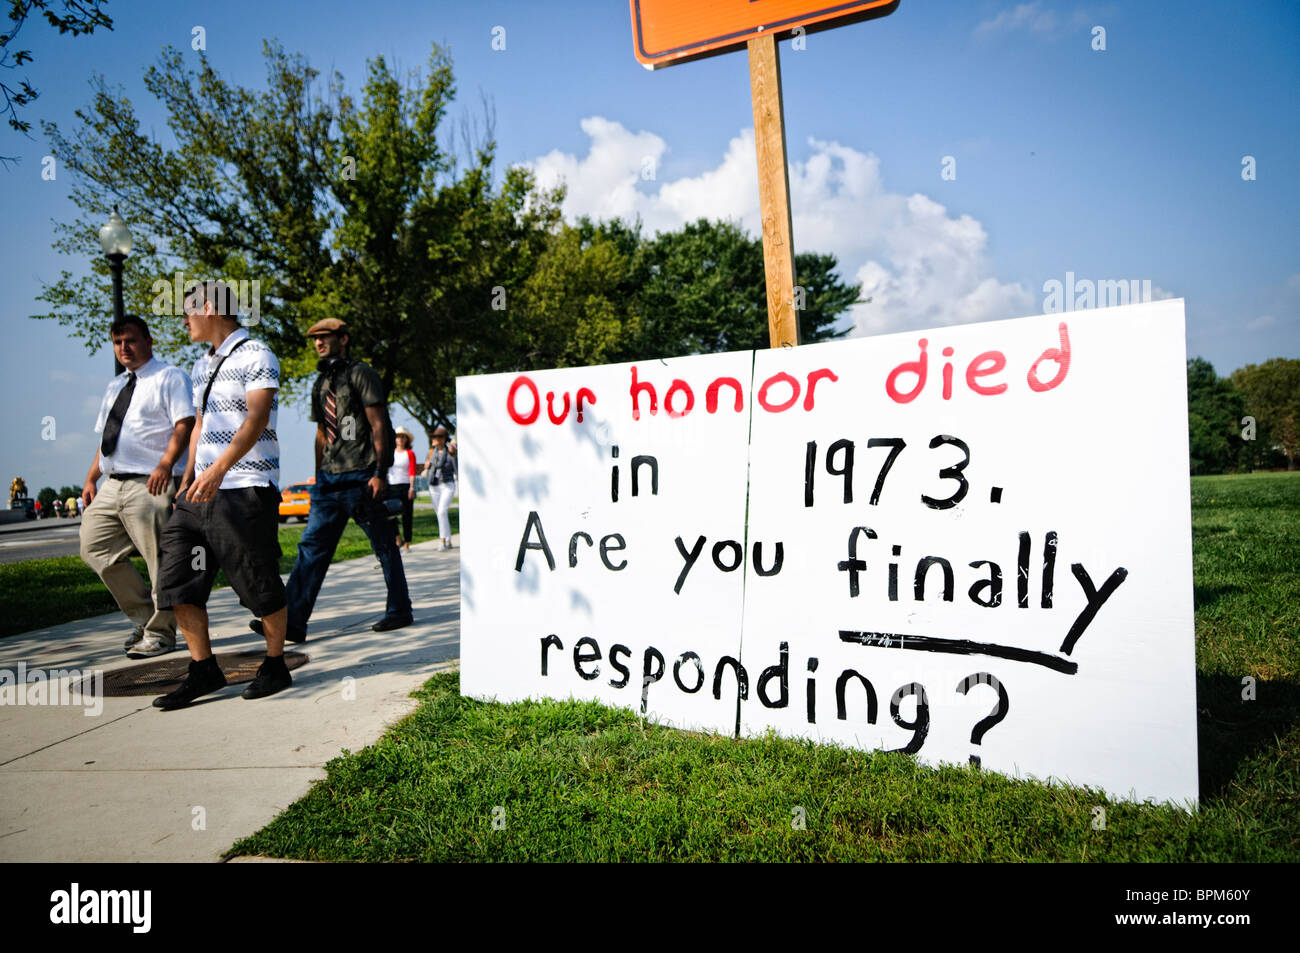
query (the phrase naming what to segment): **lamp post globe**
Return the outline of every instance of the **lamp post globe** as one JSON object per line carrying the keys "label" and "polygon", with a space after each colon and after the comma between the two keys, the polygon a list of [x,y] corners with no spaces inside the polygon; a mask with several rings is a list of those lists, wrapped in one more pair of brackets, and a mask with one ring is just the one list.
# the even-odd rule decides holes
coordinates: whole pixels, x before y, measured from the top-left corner
{"label": "lamp post globe", "polygon": [[[124,314],[124,305],[122,285],[123,264],[132,247],[132,236],[125,222],[121,217],[115,205],[108,221],[99,231],[99,239],[105,255],[108,260],[113,280],[113,304],[114,322],[120,321]],[[120,374],[124,369],[114,354],[114,374]]]}

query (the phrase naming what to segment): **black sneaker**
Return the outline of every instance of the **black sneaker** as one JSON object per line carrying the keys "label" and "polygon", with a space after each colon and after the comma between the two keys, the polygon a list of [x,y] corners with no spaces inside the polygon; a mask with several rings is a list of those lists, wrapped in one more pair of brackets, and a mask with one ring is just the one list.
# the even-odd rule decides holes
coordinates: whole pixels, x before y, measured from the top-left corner
{"label": "black sneaker", "polygon": [[372,626],[372,630],[378,632],[383,632],[407,626],[413,624],[413,619],[412,615],[408,614],[404,616],[385,617]]}
{"label": "black sneaker", "polygon": [[[296,630],[291,627],[287,627],[286,632],[286,641],[300,644],[307,641],[307,636],[305,631]],[[263,623],[261,619],[254,619],[249,622],[249,628],[253,631],[260,635],[265,635]]]}
{"label": "black sneaker", "polygon": [[163,710],[171,710],[187,706],[196,698],[225,687],[227,682],[216,661],[214,655],[202,661],[190,661],[187,675],[181,686],[172,692],[154,699],[153,706]]}
{"label": "black sneaker", "polygon": [[272,657],[268,655],[260,666],[254,679],[243,691],[242,697],[246,699],[257,699],[276,693],[292,685],[292,679],[283,656]]}

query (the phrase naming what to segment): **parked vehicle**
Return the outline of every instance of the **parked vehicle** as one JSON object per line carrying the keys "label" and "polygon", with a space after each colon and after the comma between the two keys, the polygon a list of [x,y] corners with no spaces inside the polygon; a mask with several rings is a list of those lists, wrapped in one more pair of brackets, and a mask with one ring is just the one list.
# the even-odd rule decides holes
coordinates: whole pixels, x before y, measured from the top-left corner
{"label": "parked vehicle", "polygon": [[305,482],[294,484],[287,487],[282,491],[282,497],[279,507],[279,522],[287,522],[290,517],[297,517],[302,523],[307,521],[310,509],[310,491],[315,482],[313,478]]}

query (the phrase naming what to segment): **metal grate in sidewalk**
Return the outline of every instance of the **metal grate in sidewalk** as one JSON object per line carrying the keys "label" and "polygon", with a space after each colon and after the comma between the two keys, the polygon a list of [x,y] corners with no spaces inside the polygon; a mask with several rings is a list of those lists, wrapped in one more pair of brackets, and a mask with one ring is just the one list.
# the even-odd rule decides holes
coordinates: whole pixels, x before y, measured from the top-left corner
{"label": "metal grate in sidewalk", "polygon": [[[103,697],[121,697],[164,694],[178,687],[187,674],[190,659],[184,651],[178,651],[173,656],[111,671],[103,674]],[[264,650],[217,653],[218,663],[229,684],[251,682],[265,656]],[[309,656],[301,652],[285,651],[284,656],[288,670],[294,670],[309,662]],[[82,691],[92,691],[92,685],[86,679]]]}

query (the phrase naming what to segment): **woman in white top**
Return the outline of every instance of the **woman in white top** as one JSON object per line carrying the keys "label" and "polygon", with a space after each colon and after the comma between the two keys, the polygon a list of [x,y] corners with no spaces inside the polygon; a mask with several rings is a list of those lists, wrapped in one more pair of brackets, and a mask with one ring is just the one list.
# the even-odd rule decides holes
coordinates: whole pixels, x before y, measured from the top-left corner
{"label": "woman in white top", "polygon": [[416,472],[415,457],[411,447],[414,436],[402,426],[395,430],[396,444],[393,464],[387,475],[388,495],[389,499],[399,499],[402,504],[402,528],[397,537],[397,545],[409,550],[412,533],[414,489],[414,477]]}
{"label": "woman in white top", "polygon": [[438,515],[440,538],[440,549],[446,550],[451,548],[448,508],[456,492],[456,483],[458,467],[455,442],[448,443],[448,430],[440,424],[431,435],[432,443],[423,472],[429,479],[430,493]]}

